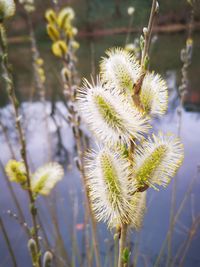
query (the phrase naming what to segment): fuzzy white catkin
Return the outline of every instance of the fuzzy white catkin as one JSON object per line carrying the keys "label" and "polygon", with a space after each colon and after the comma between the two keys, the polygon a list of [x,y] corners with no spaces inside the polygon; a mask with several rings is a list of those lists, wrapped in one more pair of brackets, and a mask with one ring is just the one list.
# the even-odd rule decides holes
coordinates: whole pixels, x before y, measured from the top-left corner
{"label": "fuzzy white catkin", "polygon": [[149,186],[156,188],[156,186],[164,186],[164,187],[168,185],[171,179],[176,173],[183,161],[184,157],[184,152],[182,143],[180,142],[179,138],[175,137],[171,134],[164,135],[162,132],[157,135],[153,135],[151,139],[150,137],[145,141],[144,141],[142,145],[137,147],[134,156],[133,155],[134,161],[134,177],[140,184],[144,183]]}
{"label": "fuzzy white catkin", "polygon": [[61,180],[63,178],[64,174],[63,168],[57,163],[55,162],[51,162],[41,167],[32,175],[31,180],[31,188],[34,193],[44,195],[48,195],[55,186],[57,182]]}
{"label": "fuzzy white catkin", "polygon": [[86,162],[86,175],[88,179],[87,181],[89,189],[89,192],[93,210],[96,216],[97,220],[107,222],[110,227],[114,227],[119,224],[124,223],[129,223],[134,221],[134,214],[132,204],[131,205],[132,194],[135,190],[134,184],[129,181],[130,173],[130,162],[125,158],[121,156],[118,152],[110,150],[107,148],[100,148],[99,151],[92,151],[88,154]]}
{"label": "fuzzy white catkin", "polygon": [[[123,94],[130,98],[130,101],[133,101],[132,96],[134,99],[134,87],[140,79],[142,73],[141,68],[134,55],[126,50],[119,48],[115,48],[110,50],[106,53],[108,57],[104,57],[100,65],[102,81],[108,85],[111,90],[119,90]],[[140,105],[134,102],[135,107],[141,112],[146,115],[154,116],[158,115],[162,115],[166,112],[168,103],[168,93],[166,81],[162,79],[160,75],[156,74],[153,72],[147,72],[144,77],[139,93],[139,99]]]}
{"label": "fuzzy white catkin", "polygon": [[103,86],[99,80],[95,86],[91,84],[85,80],[85,84],[79,91],[78,100],[78,104],[79,110],[84,120],[87,124],[94,135],[98,140],[110,146],[117,144],[122,143],[128,144],[131,139],[142,139],[143,134],[147,133],[150,127],[148,120],[141,115],[133,106],[125,96],[118,90],[109,90],[107,85]]}
{"label": "fuzzy white catkin", "polygon": [[109,84],[111,88],[115,88],[118,89],[123,92],[132,91],[134,85],[140,77],[141,69],[139,64],[135,58],[133,54],[121,48],[115,48],[108,50],[106,53],[107,57],[103,58],[100,64],[100,73],[102,81],[107,83]]}
{"label": "fuzzy white catkin", "polygon": [[140,100],[144,110],[145,114],[148,114],[152,116],[162,115],[167,111],[168,103],[168,91],[166,82],[162,79],[160,75],[148,72],[145,76],[141,87],[140,94]]}

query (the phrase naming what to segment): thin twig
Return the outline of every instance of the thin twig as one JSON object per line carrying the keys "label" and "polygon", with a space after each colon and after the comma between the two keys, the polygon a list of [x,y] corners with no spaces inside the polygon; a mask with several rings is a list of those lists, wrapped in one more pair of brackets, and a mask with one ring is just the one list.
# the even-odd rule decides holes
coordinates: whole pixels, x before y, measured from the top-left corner
{"label": "thin twig", "polygon": [[3,235],[7,245],[8,249],[9,252],[12,260],[13,266],[16,267],[18,266],[17,263],[12,246],[10,241],[6,230],[3,222],[0,216],[0,227],[2,231]]}
{"label": "thin twig", "polygon": [[[198,170],[197,172],[193,177],[183,198],[176,213],[176,214],[173,219],[173,226],[174,226],[179,218],[180,215],[185,206],[187,200],[191,192],[194,185],[195,180],[196,180],[199,173]],[[154,267],[158,267],[161,259],[163,255],[165,248],[168,239],[169,233],[170,230],[168,230],[166,237],[162,244],[160,252],[158,256],[154,265]]]}
{"label": "thin twig", "polygon": [[10,153],[13,159],[16,159],[16,157],[15,153],[13,149],[13,147],[11,143],[8,135],[8,131],[7,126],[6,128],[0,119],[0,125],[2,129],[5,139],[6,142],[10,151]]}
{"label": "thin twig", "polygon": [[179,261],[178,266],[182,267],[185,260],[186,255],[192,241],[199,226],[200,222],[200,217],[197,217],[193,223],[192,224],[190,229],[188,233],[188,235],[185,241],[181,244],[180,248],[173,261],[171,265],[169,266],[176,266],[176,265],[178,261],[179,256],[180,258],[180,263]]}
{"label": "thin twig", "polygon": [[[179,106],[177,110],[178,118],[178,136],[179,138],[181,134],[182,120],[182,107],[184,102],[185,94],[187,89],[188,81],[188,68],[191,62],[191,55],[192,57],[191,46],[189,51],[188,49],[188,45],[186,41],[186,48],[181,50],[181,55],[184,51],[185,55],[182,59],[183,63],[183,65],[181,70],[182,76],[182,81],[180,86],[179,87],[180,101]],[[174,229],[174,224],[173,222],[174,218],[175,206],[176,202],[177,184],[177,180],[176,178],[173,184],[172,193],[172,194],[170,214],[170,223],[168,239],[168,252],[167,256],[166,267],[172,266],[170,264],[170,263],[172,255],[172,237]],[[195,7],[191,6],[189,24],[188,35],[187,42],[192,36],[194,18],[194,8]]]}
{"label": "thin twig", "polygon": [[155,18],[156,13],[157,13],[158,4],[157,0],[153,0],[151,10],[149,21],[147,29],[147,32],[145,33],[144,48],[142,52],[142,56],[141,63],[143,70],[144,68],[144,67],[146,56],[148,56],[149,49],[151,40],[152,30]]}
{"label": "thin twig", "polygon": [[138,108],[142,110],[143,108],[139,98],[139,95],[143,81],[145,77],[147,71],[147,67],[146,60],[148,57],[149,50],[150,46],[151,40],[152,31],[156,15],[158,11],[158,2],[155,0],[153,0],[151,10],[149,21],[148,23],[148,27],[144,33],[144,47],[142,51],[141,64],[141,74],[137,82],[133,86],[133,93],[132,98],[134,102],[134,103]]}

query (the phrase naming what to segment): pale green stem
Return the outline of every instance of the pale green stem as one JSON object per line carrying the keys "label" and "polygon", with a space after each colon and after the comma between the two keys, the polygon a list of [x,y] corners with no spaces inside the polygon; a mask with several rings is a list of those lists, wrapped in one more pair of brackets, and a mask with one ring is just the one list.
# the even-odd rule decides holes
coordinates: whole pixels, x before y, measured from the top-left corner
{"label": "pale green stem", "polygon": [[150,45],[151,39],[152,30],[155,18],[156,12],[157,0],[153,0],[151,10],[149,21],[147,29],[147,32],[144,37],[145,37],[145,38],[144,48],[142,52],[142,56],[141,63],[143,69],[144,67],[146,55],[147,57],[148,55]]}
{"label": "pale green stem", "polygon": [[118,249],[118,240],[116,237],[114,240],[114,267],[117,267],[118,261],[118,252],[119,254]]}
{"label": "pale green stem", "polygon": [[126,239],[128,227],[128,225],[124,224],[122,224],[121,229],[121,235],[119,241],[119,252],[118,263],[118,267],[124,267],[123,257],[123,253],[126,246]]}

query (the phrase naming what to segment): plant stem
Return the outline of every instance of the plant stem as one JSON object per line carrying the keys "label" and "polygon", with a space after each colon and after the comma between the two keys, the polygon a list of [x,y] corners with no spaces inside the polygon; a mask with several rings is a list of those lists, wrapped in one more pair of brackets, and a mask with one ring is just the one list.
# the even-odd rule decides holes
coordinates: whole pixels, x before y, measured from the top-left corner
{"label": "plant stem", "polygon": [[8,235],[3,222],[0,216],[0,227],[2,230],[3,235],[5,239],[8,249],[9,252],[13,263],[13,266],[16,267],[18,266],[16,260],[13,249],[11,245],[11,243],[9,239]]}
{"label": "plant stem", "polygon": [[[40,248],[38,236],[38,230],[36,218],[37,214],[37,210],[35,206],[35,201],[31,188],[30,174],[29,169],[27,157],[26,147],[26,143],[24,135],[21,124],[21,117],[19,113],[19,104],[17,99],[15,93],[12,75],[10,68],[10,67],[7,56],[7,46],[6,33],[3,24],[0,24],[0,46],[2,54],[2,67],[5,81],[6,81],[8,96],[10,100],[14,110],[16,128],[18,132],[20,144],[21,146],[21,156],[23,160],[25,166],[27,177],[27,190],[29,198],[30,210],[32,220],[33,228],[33,237],[36,243],[38,256],[40,252]],[[39,260],[39,264],[41,267],[40,261],[40,257]]]}
{"label": "plant stem", "polygon": [[147,31],[144,34],[144,47],[142,51],[141,64],[141,73],[139,78],[137,82],[133,86],[133,93],[132,98],[135,105],[142,109],[143,109],[139,97],[139,95],[143,81],[145,77],[147,70],[146,57],[147,59],[148,55],[151,39],[152,30],[155,18],[155,16],[157,13],[157,6],[158,4],[156,0],[153,0],[151,10]]}
{"label": "plant stem", "polygon": [[117,267],[118,261],[118,239],[116,239],[118,238],[114,239],[114,267]]}
{"label": "plant stem", "polygon": [[36,65],[36,61],[40,58],[40,54],[37,45],[35,34],[31,17],[29,13],[26,13],[28,29],[29,29],[30,42],[31,46],[32,60],[33,64],[34,78],[36,87],[39,91],[40,99],[43,104],[45,101],[45,94],[46,92],[44,84],[41,80],[40,76],[38,73],[38,66]]}
{"label": "plant stem", "polygon": [[11,143],[8,135],[8,131],[7,126],[6,128],[0,119],[0,126],[2,129],[3,134],[6,142],[10,151],[10,153],[13,159],[16,159],[15,153],[13,149],[13,147]]}
{"label": "plant stem", "polygon": [[27,11],[26,14],[26,18],[29,31],[30,41],[32,57],[32,62],[33,66],[34,76],[35,85],[39,92],[40,99],[43,105],[45,118],[44,116],[45,131],[46,137],[48,141],[47,143],[48,147],[48,153],[47,153],[49,162],[52,158],[52,152],[50,136],[48,132],[49,125],[48,124],[48,115],[46,111],[46,101],[45,103],[46,93],[45,82],[41,80],[41,78],[38,72],[38,66],[36,63],[38,59],[41,59],[39,50],[38,49],[37,42],[34,29],[33,26],[33,24],[31,16]]}
{"label": "plant stem", "polygon": [[146,56],[148,56],[149,49],[150,45],[151,39],[152,30],[155,18],[155,16],[157,12],[157,0],[153,0],[151,10],[149,21],[147,29],[147,31],[144,37],[145,37],[144,48],[142,52],[142,56],[141,63],[142,68],[144,69],[145,65],[145,60]]}
{"label": "plant stem", "polygon": [[121,235],[119,241],[119,252],[118,263],[118,267],[124,267],[123,256],[124,249],[126,245],[126,238],[127,234],[128,226],[127,224],[122,224],[121,229]]}

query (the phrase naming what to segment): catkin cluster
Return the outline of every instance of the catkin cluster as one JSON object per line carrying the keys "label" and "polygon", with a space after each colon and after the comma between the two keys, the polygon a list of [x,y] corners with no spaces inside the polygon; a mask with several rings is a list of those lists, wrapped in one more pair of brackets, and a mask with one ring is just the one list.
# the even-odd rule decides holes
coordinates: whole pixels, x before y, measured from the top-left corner
{"label": "catkin cluster", "polygon": [[86,160],[86,173],[92,206],[98,220],[106,221],[110,227],[115,227],[119,225],[126,224],[136,229],[141,227],[144,212],[146,205],[146,190],[150,187],[158,190],[158,186],[166,186],[179,168],[183,160],[183,146],[179,139],[170,134],[164,134],[160,132],[158,134],[148,135],[151,119],[153,117],[162,115],[166,112],[168,103],[168,92],[166,82],[162,79],[160,75],[153,72],[147,71],[143,73],[142,68],[133,55],[125,50],[118,48],[108,50],[106,57],[102,59],[100,66],[100,76],[95,83],[90,84],[87,80],[84,80],[84,85],[79,91],[77,99],[78,107],[83,119],[88,126],[98,143],[99,149],[88,153]]}
{"label": "catkin cluster", "polygon": [[57,12],[56,12],[52,9],[47,10],[45,14],[45,17],[47,21],[47,32],[49,36],[52,41],[52,51],[55,56],[62,58],[66,58],[68,54],[69,53],[78,49],[79,48],[79,44],[76,40],[75,42],[75,37],[77,34],[78,30],[73,25],[73,20],[75,16],[74,10],[70,7],[66,7]]}

